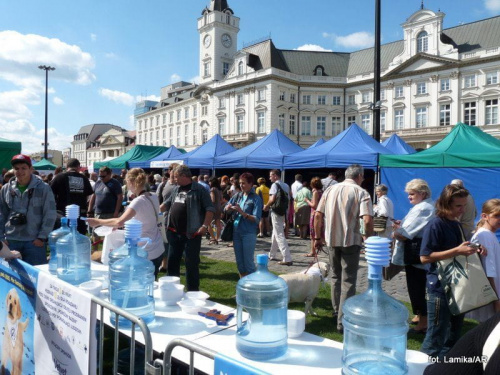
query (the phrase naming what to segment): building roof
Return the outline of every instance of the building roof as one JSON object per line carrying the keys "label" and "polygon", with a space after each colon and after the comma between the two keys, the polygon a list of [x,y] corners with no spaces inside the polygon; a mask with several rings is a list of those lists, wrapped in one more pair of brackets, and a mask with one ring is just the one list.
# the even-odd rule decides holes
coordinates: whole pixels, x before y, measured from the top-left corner
{"label": "building roof", "polygon": [[470,23],[450,28],[443,30],[457,45],[460,53],[470,52],[478,49],[482,49],[494,47],[498,47],[499,43],[500,27],[500,16],[489,18]]}
{"label": "building roof", "polygon": [[111,129],[115,129],[123,131],[127,131],[126,130],[117,125],[109,124],[92,124],[88,125],[82,126],[77,134],[88,134],[86,141],[92,142],[96,140],[97,138],[98,137],[107,131]]}

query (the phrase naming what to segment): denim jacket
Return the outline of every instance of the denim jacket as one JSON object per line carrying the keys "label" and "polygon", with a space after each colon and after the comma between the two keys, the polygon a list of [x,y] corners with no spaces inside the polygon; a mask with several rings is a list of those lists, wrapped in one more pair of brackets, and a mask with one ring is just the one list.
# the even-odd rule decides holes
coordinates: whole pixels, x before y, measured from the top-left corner
{"label": "denim jacket", "polygon": [[[215,212],[215,209],[211,200],[209,192],[201,185],[196,182],[192,182],[191,190],[187,194],[186,202],[187,210],[187,237],[190,238],[203,224],[205,217],[206,211]],[[169,198],[165,203],[166,209],[168,213],[166,223],[170,223],[170,209],[179,191],[179,186],[175,186]]]}
{"label": "denim jacket", "polygon": [[[55,200],[51,188],[40,179],[32,174],[31,181],[22,195],[18,187],[16,178],[11,179],[8,184],[4,185],[0,192],[0,240],[7,239],[7,240],[32,241],[38,238],[43,239],[47,239],[49,234],[53,229],[57,214]],[[27,224],[18,226],[11,225],[10,218],[15,213],[21,213],[27,215]]]}
{"label": "denim jacket", "polygon": [[[252,233],[256,234],[258,224],[261,218],[262,212],[262,205],[263,205],[261,197],[252,190],[248,194],[247,198],[242,209],[244,213],[255,216],[255,221],[247,220],[243,217],[240,217],[237,227],[234,229],[241,234],[247,234]],[[243,193],[238,193],[232,197],[228,203],[234,205],[238,204],[243,198]],[[242,216],[238,213],[234,213],[235,217]]]}

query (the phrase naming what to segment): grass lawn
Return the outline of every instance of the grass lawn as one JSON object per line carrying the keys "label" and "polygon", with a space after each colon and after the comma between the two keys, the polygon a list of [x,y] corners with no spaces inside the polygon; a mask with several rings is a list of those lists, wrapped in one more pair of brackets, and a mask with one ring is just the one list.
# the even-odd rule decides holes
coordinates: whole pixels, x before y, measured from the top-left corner
{"label": "grass lawn", "polygon": [[[235,263],[216,260],[211,258],[202,257],[200,268],[200,276],[201,282],[200,289],[206,292],[210,295],[210,300],[232,307],[236,307],[236,302],[234,296],[236,293],[236,285],[239,279]],[[332,316],[332,308],[330,294],[330,285],[326,284],[319,288],[321,289],[313,304],[314,310],[318,316],[308,316],[306,322],[306,331],[313,334],[330,339],[341,342],[343,341],[343,336],[337,332]],[[425,335],[410,334],[408,337],[408,349],[419,350]],[[463,334],[478,324],[473,320],[466,320],[464,324]],[[304,310],[304,303],[290,303],[289,309]],[[404,303],[409,310],[410,317],[412,317],[410,304]],[[185,284],[185,279],[181,276],[181,283]],[[184,268],[181,268],[181,275],[185,272]]]}

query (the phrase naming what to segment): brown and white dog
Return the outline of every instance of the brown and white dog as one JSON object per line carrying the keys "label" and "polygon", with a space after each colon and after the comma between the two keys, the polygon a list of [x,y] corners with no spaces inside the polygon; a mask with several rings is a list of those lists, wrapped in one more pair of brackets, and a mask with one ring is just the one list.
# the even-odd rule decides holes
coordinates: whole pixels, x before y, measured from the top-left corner
{"label": "brown and white dog", "polygon": [[22,313],[19,296],[15,288],[12,288],[8,293],[6,299],[7,319],[5,325],[5,329],[2,350],[2,354],[1,375],[5,374],[6,367],[10,359],[12,366],[10,374],[13,375],[22,375],[23,354],[24,346],[24,333],[29,323],[29,317],[23,322],[20,321]]}
{"label": "brown and white dog", "polygon": [[[311,266],[311,268],[307,270],[307,273],[304,272],[280,275],[286,282],[288,286],[289,302],[305,302],[305,314],[311,313],[311,314],[316,316],[316,313],[312,309],[312,303],[317,295],[318,294],[321,281],[328,275],[329,269],[329,264],[323,262],[319,262]],[[313,272],[319,268],[319,272]]]}

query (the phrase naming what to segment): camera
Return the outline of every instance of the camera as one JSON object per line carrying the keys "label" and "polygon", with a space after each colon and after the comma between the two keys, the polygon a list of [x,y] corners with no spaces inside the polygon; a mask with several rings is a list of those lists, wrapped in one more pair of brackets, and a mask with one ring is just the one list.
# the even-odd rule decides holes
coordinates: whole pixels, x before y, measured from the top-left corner
{"label": "camera", "polygon": [[476,243],[471,242],[468,246],[475,249],[478,249],[482,246],[478,243]]}
{"label": "camera", "polygon": [[24,225],[27,223],[27,218],[25,214],[21,213],[15,213],[11,216],[10,221],[11,225],[15,226],[19,226]]}

